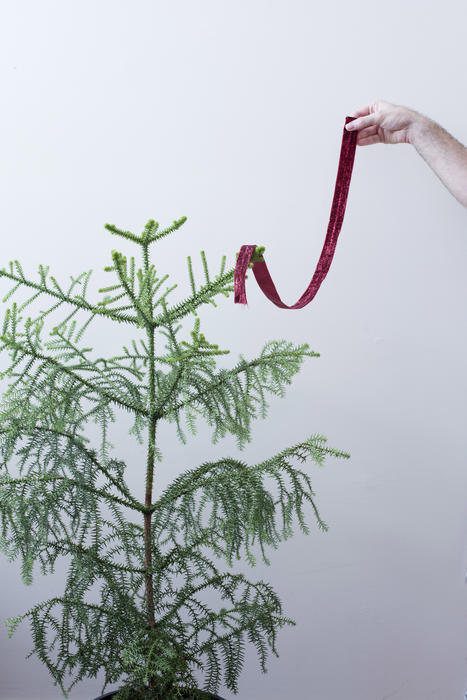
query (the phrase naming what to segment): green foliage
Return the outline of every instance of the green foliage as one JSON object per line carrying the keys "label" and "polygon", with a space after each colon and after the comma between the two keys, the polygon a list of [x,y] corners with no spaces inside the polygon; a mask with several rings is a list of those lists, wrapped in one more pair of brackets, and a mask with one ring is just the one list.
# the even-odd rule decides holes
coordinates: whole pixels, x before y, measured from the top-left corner
{"label": "green foliage", "polygon": [[[309,460],[321,466],[327,456],[348,458],[349,454],[326,446],[326,438],[316,434],[254,465],[229,457],[186,470],[158,495],[154,489],[155,463],[164,458],[155,436],[159,421],[173,422],[178,438],[184,443],[200,418],[211,427],[213,443],[231,433],[241,450],[251,439],[251,420],[267,417],[269,395],[282,397],[306,357],[318,357],[306,344],[296,346],[285,340],[268,341],[256,359],[240,358],[231,369],[217,369],[216,357],[230,352],[209,341],[201,331],[198,308],[232,292],[234,269],[227,270],[224,256],[217,274],[211,276],[204,251],[200,254],[204,280],[198,285],[190,257],[188,261],[189,297],[170,305],[169,296],[177,285],[167,285],[168,274],[158,275],[149,258],[149,246],[177,229],[187,220],[184,216],[164,231],[151,219],[140,236],[107,224],[107,231],[140,246],[143,266],[112,249],[113,283],[98,290],[105,297],[93,304],[86,297],[91,271],[80,274],[66,289],[40,264],[38,281],[27,278],[17,260],[0,270],[0,276],[14,283],[2,301],[7,302],[20,288],[33,292],[22,305],[12,302],[3,319],[0,347],[12,360],[0,377],[11,380],[0,402],[0,548],[11,561],[20,558],[23,583],[32,585],[36,561],[43,575],[53,573],[59,556],[70,562],[64,593],[6,621],[10,637],[22,620],[29,619],[34,645],[32,651],[45,665],[65,696],[81,679],[105,672],[104,687],[125,679],[117,698],[206,698],[222,684],[236,694],[247,642],[255,646],[263,673],[269,650],[277,656],[277,630],[296,623],[283,615],[281,601],[268,583],[249,581],[241,574],[219,572],[208,553],[225,560],[229,567],[243,556],[252,567],[257,562],[252,547],[258,543],[264,563],[269,564],[265,550],[292,536],[294,516],[302,532],[309,534],[303,506],[309,503],[319,529],[328,529],[317,509],[309,475],[293,465]],[[117,407],[130,413],[134,421],[129,433],[147,447],[144,502],[132,493],[125,480],[126,463],[111,456],[108,434]],[[81,338],[97,316],[143,330],[145,337],[132,339],[116,357],[92,359]],[[23,321],[23,311],[36,299],[46,297],[53,305]],[[63,306],[67,315],[52,328],[46,341],[41,334],[50,314]],[[92,448],[85,432],[90,419],[100,427],[100,445]],[[215,591],[223,602],[221,609],[212,609],[201,598],[206,590]],[[179,320],[193,316],[193,326],[187,334]],[[204,691],[197,690],[196,671],[204,675]],[[7,470],[10,461],[16,462],[17,474]],[[90,600],[98,586],[100,602]]]}

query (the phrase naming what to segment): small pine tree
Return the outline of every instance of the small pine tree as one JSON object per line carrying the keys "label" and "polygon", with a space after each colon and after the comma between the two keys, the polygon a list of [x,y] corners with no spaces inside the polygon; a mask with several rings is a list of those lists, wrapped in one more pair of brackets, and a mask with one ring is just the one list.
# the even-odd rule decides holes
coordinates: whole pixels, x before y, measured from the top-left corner
{"label": "small pine tree", "polygon": [[[190,257],[187,262],[191,293],[184,301],[170,305],[167,297],[177,285],[163,287],[169,275],[158,276],[149,256],[150,245],[180,228],[187,218],[183,217],[161,232],[153,219],[139,236],[106,223],[106,230],[140,246],[143,266],[135,270],[135,261],[112,249],[112,266],[103,269],[115,273],[117,282],[98,291],[115,293],[94,304],[85,299],[91,270],[73,279],[66,292],[41,264],[37,281],[27,278],[16,259],[0,275],[15,284],[3,299],[4,303],[21,287],[34,292],[20,307],[14,301],[4,316],[0,345],[11,357],[11,364],[0,376],[13,378],[0,403],[0,547],[10,561],[21,557],[23,583],[32,584],[34,562],[39,561],[42,575],[53,573],[58,556],[68,557],[69,566],[64,594],[38,604],[24,614],[6,620],[10,637],[23,619],[29,618],[34,646],[32,651],[45,665],[65,696],[78,681],[105,671],[105,686],[126,677],[117,698],[207,698],[222,683],[236,694],[247,640],[256,647],[263,673],[269,647],[276,656],[276,630],[295,621],[283,616],[281,601],[268,583],[248,581],[243,574],[221,573],[205,551],[211,551],[231,567],[243,552],[252,567],[256,561],[251,548],[257,539],[266,565],[265,545],[274,547],[291,536],[294,513],[303,533],[310,533],[302,512],[305,500],[310,503],[319,528],[328,529],[318,513],[308,474],[293,467],[293,460],[323,463],[326,456],[349,457],[347,453],[325,446],[326,438],[317,434],[253,466],[229,457],[186,470],[161,493],[155,494],[154,469],[162,455],[155,435],[160,421],[174,422],[179,439],[185,444],[187,428],[194,435],[198,415],[210,424],[214,443],[230,432],[241,450],[250,439],[251,420],[266,416],[267,393],[282,397],[305,357],[319,357],[307,344],[296,346],[284,340],[268,342],[255,360],[240,359],[232,369],[216,369],[216,357],[227,353],[201,334],[197,308],[233,291],[234,269],[225,270],[225,255],[217,275],[211,277],[204,252],[200,253],[205,280],[197,286]],[[129,433],[147,447],[144,503],[133,494],[125,482],[125,463],[109,455],[108,427],[115,420],[114,407],[126,410],[135,418]],[[132,340],[117,357],[91,359],[81,337],[97,316],[145,331],[145,339]],[[61,307],[73,309],[50,333],[52,339],[43,343],[40,332],[48,315]],[[49,297],[53,306],[20,324],[22,311],[37,298]],[[204,589],[215,589],[227,604],[215,612],[199,599]],[[83,431],[90,418],[101,427],[100,450],[93,449]],[[194,327],[182,340],[180,321],[194,315]],[[87,591],[100,584],[99,605],[86,600]],[[15,454],[19,459],[19,473],[10,474],[6,465]],[[204,691],[198,691],[194,670],[204,673]],[[262,482],[271,478],[278,490],[273,494]],[[75,317],[80,311],[87,317],[79,328]],[[67,673],[74,680],[66,690],[64,683]]]}

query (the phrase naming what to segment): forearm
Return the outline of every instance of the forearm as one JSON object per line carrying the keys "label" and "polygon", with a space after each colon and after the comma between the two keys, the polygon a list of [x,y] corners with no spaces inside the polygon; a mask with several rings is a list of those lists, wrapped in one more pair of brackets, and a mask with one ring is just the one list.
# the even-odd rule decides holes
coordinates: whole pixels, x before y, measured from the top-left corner
{"label": "forearm", "polygon": [[436,122],[422,115],[418,115],[409,133],[409,141],[431,168],[455,198],[467,208],[467,148],[452,136]]}

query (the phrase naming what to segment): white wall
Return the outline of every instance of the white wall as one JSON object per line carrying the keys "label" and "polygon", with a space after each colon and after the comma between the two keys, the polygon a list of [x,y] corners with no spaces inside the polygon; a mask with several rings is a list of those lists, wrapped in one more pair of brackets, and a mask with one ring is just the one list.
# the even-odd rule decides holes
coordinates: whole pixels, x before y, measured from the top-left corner
{"label": "white wall", "polygon": [[[0,7],[1,97],[1,267],[17,257],[32,276],[42,262],[61,280],[93,267],[94,290],[107,281],[111,247],[132,254],[133,250],[103,228],[105,221],[139,232],[150,217],[165,227],[184,214],[189,218],[180,231],[157,247],[156,262],[187,290],[185,258],[203,249],[215,264],[225,252],[232,265],[241,243],[264,243],[270,271],[284,299],[292,304],[308,285],[322,246],[330,209],[345,115],[376,98],[407,105],[433,118],[466,144],[467,114],[465,34],[467,7],[455,0],[376,3],[282,1],[195,2],[4,0]],[[309,360],[283,400],[271,401],[270,418],[255,425],[253,442],[241,454],[253,463],[317,431],[327,436],[329,445],[351,452],[351,460],[328,460],[324,468],[310,467],[318,505],[331,531],[296,537],[271,554],[271,567],[243,568],[251,578],[269,580],[282,598],[285,613],[298,623],[279,634],[279,659],[271,658],[263,677],[251,647],[237,696],[243,700],[393,700],[457,700],[463,697],[466,675],[465,570],[467,566],[467,340],[465,306],[467,295],[467,211],[452,197],[412,147],[379,145],[357,149],[345,221],[331,271],[314,301],[302,311],[286,312],[271,305],[249,278],[247,310],[228,300],[203,314],[205,335],[232,351],[232,365],[240,352],[252,358],[271,337],[309,343],[322,356]],[[24,660],[32,645],[26,623],[11,640],[0,627],[0,698],[38,700],[62,697],[37,659]],[[170,428],[161,433],[166,461],[159,475],[161,485],[186,468],[216,455],[239,454],[232,439],[213,447],[204,428],[189,448],[178,445]],[[31,589],[20,583],[19,564],[2,561],[1,620],[61,592],[60,583],[37,576]],[[75,687],[70,698],[87,700],[100,692],[100,680],[90,679]],[[103,320],[98,340],[108,355],[116,354],[122,341],[109,345],[112,332]],[[115,455],[134,454],[134,439],[119,432]],[[138,489],[144,471],[135,467],[129,480]]]}

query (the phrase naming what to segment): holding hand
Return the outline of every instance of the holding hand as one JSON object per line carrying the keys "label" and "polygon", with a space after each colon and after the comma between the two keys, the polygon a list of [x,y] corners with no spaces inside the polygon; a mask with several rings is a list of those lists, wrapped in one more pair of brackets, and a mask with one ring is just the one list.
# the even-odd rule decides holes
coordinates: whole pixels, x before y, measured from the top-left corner
{"label": "holding hand", "polygon": [[395,105],[383,100],[377,100],[349,114],[356,119],[344,126],[348,130],[357,130],[357,145],[363,146],[378,143],[390,144],[401,143],[411,144],[422,157],[450,192],[463,206],[467,207],[467,148],[433,120],[416,111],[400,105]]}
{"label": "holding hand", "polygon": [[345,126],[349,130],[358,130],[357,145],[370,145],[376,143],[411,143],[412,134],[415,127],[425,117],[415,111],[403,106],[395,105],[382,100],[377,100],[353,112],[350,116],[359,117]]}

